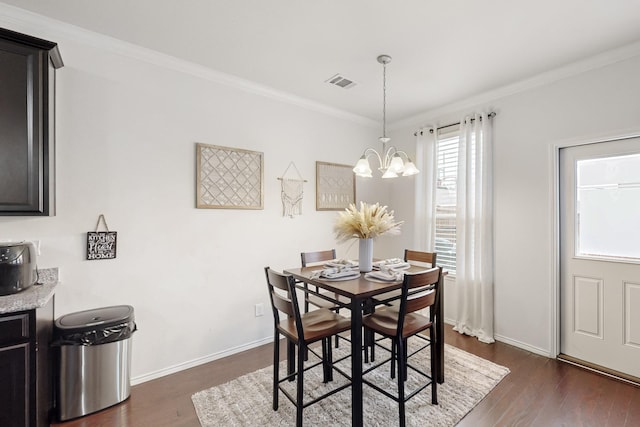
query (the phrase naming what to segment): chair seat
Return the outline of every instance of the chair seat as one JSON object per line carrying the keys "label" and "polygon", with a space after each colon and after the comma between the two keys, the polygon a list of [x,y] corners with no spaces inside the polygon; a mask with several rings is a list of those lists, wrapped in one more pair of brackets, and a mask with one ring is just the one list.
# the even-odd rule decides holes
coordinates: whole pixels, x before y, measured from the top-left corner
{"label": "chair seat", "polygon": [[[395,336],[397,333],[399,312],[397,308],[388,307],[384,307],[363,318],[363,325],[371,329],[380,334],[388,336]],[[403,332],[403,338],[407,338],[431,327],[432,323],[430,319],[417,313],[409,313],[405,317]]]}
{"label": "chair seat", "polygon": [[[311,304],[315,306],[323,308],[332,309],[338,307],[336,304],[323,298],[317,296],[313,294],[309,293],[308,296],[307,301]],[[337,300],[342,303],[346,304],[351,303],[349,299],[343,296],[330,292],[321,292],[330,298]]]}
{"label": "chair seat", "polygon": [[[304,335],[303,341],[307,343],[311,343],[350,329],[351,325],[351,320],[325,308],[321,308],[301,315],[301,322],[303,327]],[[291,340],[297,341],[298,339],[295,321],[292,317],[281,321],[278,325],[280,332]]]}

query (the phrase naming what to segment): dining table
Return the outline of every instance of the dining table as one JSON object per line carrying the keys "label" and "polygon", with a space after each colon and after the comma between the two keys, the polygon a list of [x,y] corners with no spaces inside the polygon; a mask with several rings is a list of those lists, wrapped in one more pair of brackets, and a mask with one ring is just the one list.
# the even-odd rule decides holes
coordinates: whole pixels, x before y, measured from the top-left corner
{"label": "dining table", "polygon": [[[346,298],[350,301],[346,306],[351,310],[351,353],[352,361],[351,365],[352,397],[352,426],[363,426],[363,348],[362,341],[363,337],[362,328],[363,313],[369,301],[373,298],[402,287],[402,281],[388,282],[367,278],[363,272],[359,276],[346,280],[333,280],[320,277],[317,272],[323,266],[315,266],[288,268],[284,270],[284,274],[289,274],[300,282],[312,285],[330,292],[321,294],[338,305],[342,304],[337,299],[331,300],[331,292]],[[435,346],[438,359],[435,375],[436,381],[441,385],[444,381],[444,323],[442,319],[442,313],[444,293],[441,278],[438,295],[434,308],[435,338]],[[429,268],[412,264],[403,272],[418,273]]]}

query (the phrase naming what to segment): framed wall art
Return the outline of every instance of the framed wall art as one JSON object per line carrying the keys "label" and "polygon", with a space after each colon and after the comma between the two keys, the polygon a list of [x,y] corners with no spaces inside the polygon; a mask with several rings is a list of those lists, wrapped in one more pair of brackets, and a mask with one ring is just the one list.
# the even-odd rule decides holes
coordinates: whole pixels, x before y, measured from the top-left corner
{"label": "framed wall art", "polygon": [[264,168],[263,153],[249,150],[197,143],[196,148],[196,207],[208,209],[263,209],[263,180]]}
{"label": "framed wall art", "polygon": [[[87,232],[87,260],[116,259],[117,232],[113,231],[109,231],[104,215],[100,213],[96,226],[95,231]],[[104,225],[105,231],[98,231],[101,221]]]}
{"label": "framed wall art", "polygon": [[329,210],[342,210],[348,207],[350,203],[355,203],[355,176],[352,170],[353,166],[324,162],[316,161],[316,210],[320,211]]}

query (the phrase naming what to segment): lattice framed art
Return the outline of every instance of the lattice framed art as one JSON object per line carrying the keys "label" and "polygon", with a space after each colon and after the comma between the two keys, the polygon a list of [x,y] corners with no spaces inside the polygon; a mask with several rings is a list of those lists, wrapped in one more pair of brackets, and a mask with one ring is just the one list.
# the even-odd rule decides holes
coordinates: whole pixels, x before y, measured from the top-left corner
{"label": "lattice framed art", "polygon": [[263,183],[264,167],[263,153],[248,150],[198,143],[196,143],[196,207],[211,209],[264,209]]}
{"label": "lattice framed art", "polygon": [[324,162],[316,161],[316,211],[342,210],[346,208],[351,204],[355,202],[355,176],[352,170],[353,166]]}

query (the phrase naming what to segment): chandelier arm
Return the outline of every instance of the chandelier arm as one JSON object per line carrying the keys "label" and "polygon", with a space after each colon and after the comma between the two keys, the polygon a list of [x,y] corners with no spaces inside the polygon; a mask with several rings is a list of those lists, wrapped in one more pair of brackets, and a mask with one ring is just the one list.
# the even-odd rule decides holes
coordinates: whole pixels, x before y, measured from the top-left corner
{"label": "chandelier arm", "polygon": [[365,156],[367,158],[371,155],[375,154],[379,162],[380,166],[384,165],[383,164],[382,159],[380,155],[375,149],[371,148],[366,148],[363,154],[363,156]]}
{"label": "chandelier arm", "polygon": [[407,161],[411,161],[411,159],[406,152],[399,150],[395,150],[395,153],[393,154],[404,155],[407,160]]}
{"label": "chandelier arm", "polygon": [[385,168],[389,167],[392,158],[394,154],[398,152],[396,148],[394,146],[390,146],[386,151],[384,154]]}

